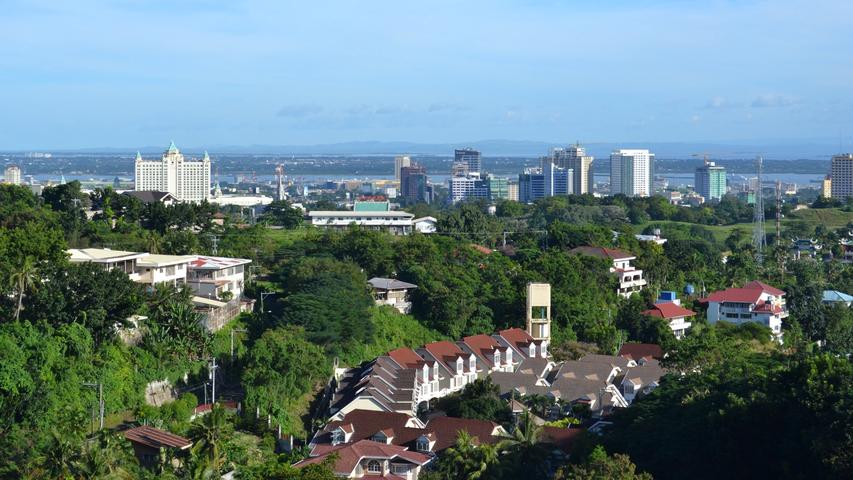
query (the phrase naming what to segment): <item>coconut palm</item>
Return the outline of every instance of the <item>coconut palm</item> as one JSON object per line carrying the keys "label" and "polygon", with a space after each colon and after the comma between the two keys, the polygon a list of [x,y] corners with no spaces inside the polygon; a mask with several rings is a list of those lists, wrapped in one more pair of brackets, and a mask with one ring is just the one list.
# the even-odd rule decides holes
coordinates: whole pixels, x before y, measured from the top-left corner
{"label": "coconut palm", "polygon": [[101,431],[98,437],[86,446],[81,459],[77,463],[79,478],[90,479],[128,480],[136,478],[137,462],[129,444],[120,434],[106,431]]}
{"label": "coconut palm", "polygon": [[475,441],[465,430],[458,432],[455,444],[447,449],[440,458],[436,471],[437,478],[453,480],[481,479],[486,478],[487,471],[497,463],[497,451],[491,444],[476,446]]}
{"label": "coconut palm", "polygon": [[526,478],[546,478],[548,474],[547,461],[549,452],[540,441],[542,433],[542,427],[536,424],[529,413],[525,412],[521,417],[519,423],[513,431],[511,436],[498,444],[497,450],[510,456],[512,461],[501,463],[507,467],[509,473],[508,478],[515,478],[523,473]]}
{"label": "coconut palm", "polygon": [[198,479],[219,478],[226,466],[225,447],[226,441],[233,432],[233,426],[229,423],[228,414],[219,404],[215,404],[210,412],[194,423],[190,430],[190,437],[195,441],[191,451],[192,457],[190,470],[193,478]]}
{"label": "coconut palm", "polygon": [[26,257],[15,273],[12,274],[11,279],[17,293],[17,304],[15,314],[15,321],[19,320],[21,312],[23,308],[23,298],[26,292],[36,289],[38,284],[38,273],[34,262],[31,257]]}

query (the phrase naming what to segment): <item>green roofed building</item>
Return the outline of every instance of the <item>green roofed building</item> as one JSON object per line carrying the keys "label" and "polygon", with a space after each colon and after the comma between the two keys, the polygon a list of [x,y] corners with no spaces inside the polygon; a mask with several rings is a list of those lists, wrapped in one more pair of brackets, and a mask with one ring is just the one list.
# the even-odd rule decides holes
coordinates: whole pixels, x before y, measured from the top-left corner
{"label": "green roofed building", "polygon": [[695,191],[700,195],[704,197],[706,201],[719,200],[726,194],[727,188],[726,169],[722,166],[718,166],[713,162],[706,162],[704,165],[697,168],[695,174]]}
{"label": "green roofed building", "polygon": [[374,212],[387,211],[391,210],[389,201],[355,201],[353,211]]}

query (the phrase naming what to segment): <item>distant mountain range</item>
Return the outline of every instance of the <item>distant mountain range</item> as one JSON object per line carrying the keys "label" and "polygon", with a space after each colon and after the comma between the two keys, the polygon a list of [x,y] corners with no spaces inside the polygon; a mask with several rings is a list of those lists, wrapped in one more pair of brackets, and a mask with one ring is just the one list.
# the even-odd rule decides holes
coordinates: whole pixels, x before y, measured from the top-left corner
{"label": "distant mountain range", "polygon": [[[434,143],[363,141],[308,145],[240,145],[180,146],[182,150],[191,153],[199,153],[204,150],[214,154],[304,155],[393,155],[400,154],[452,156],[454,148],[470,147],[481,151],[485,157],[505,156],[516,157],[534,157],[546,154],[552,148],[566,145],[566,143],[535,141],[493,139],[455,143]],[[806,141],[779,140],[758,141],[750,143],[678,142],[599,142],[583,143],[588,153],[600,158],[608,157],[612,150],[620,148],[647,148],[656,154],[659,159],[672,158],[689,158],[695,154],[708,153],[712,159],[751,159],[760,154],[768,159],[791,160],[827,160],[838,151],[838,145],[828,140]],[[85,153],[124,154],[134,153],[138,148],[88,148],[60,151],[67,153]],[[151,146],[138,149],[145,155],[160,153],[165,146]]]}

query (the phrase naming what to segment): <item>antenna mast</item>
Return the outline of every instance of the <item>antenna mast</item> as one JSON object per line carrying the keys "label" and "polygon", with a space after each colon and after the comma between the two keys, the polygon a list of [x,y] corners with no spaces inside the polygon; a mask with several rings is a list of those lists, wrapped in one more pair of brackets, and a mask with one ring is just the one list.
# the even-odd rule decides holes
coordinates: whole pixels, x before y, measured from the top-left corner
{"label": "antenna mast", "polygon": [[755,188],[753,230],[753,243],[757,261],[762,264],[763,258],[763,254],[766,247],[765,222],[764,208],[762,192],[762,176],[763,158],[759,155],[756,160],[757,175]]}

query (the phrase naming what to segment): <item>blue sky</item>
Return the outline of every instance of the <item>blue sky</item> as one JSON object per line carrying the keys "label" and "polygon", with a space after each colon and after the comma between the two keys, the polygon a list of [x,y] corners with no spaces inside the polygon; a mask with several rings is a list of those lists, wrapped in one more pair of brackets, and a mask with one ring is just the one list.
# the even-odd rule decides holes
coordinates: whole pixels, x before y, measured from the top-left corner
{"label": "blue sky", "polygon": [[364,140],[434,142],[458,142],[488,139],[607,142],[727,141],[841,139],[850,144],[853,130],[853,2],[845,1],[530,1],[304,1],[194,0],[110,1],[0,0],[0,149],[130,147],[167,144],[170,139],[187,146],[309,144]]}

